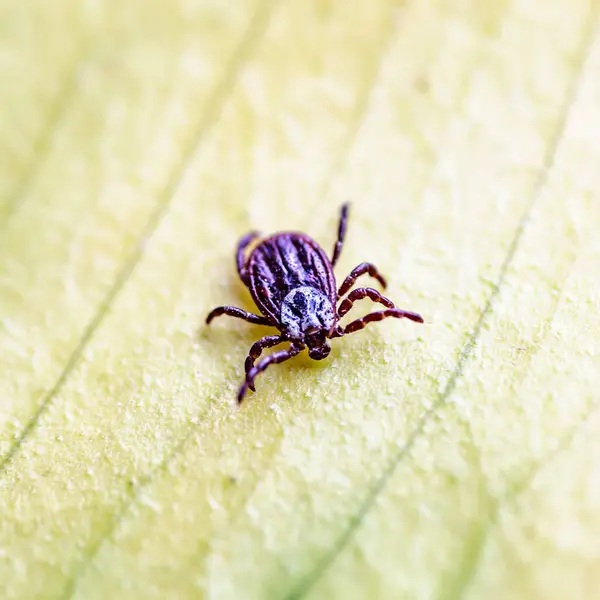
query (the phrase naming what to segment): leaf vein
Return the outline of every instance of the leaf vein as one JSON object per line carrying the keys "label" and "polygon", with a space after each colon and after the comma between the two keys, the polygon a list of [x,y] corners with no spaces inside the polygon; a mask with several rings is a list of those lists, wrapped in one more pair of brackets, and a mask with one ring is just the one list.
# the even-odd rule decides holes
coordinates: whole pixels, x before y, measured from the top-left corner
{"label": "leaf vein", "polygon": [[42,129],[34,143],[31,163],[22,177],[17,183],[0,212],[0,230],[5,230],[24,202],[44,162],[51,152],[54,139],[76,95],[78,82],[83,66],[89,61],[89,50],[84,47],[76,52],[68,69],[68,74],[64,79],[58,94],[53,103]]}
{"label": "leaf vein", "polygon": [[507,277],[509,269],[513,261],[534,208],[546,184],[549,174],[554,166],[558,149],[560,145],[566,128],[566,124],[579,89],[585,65],[594,36],[595,24],[585,37],[576,73],[569,87],[552,136],[547,146],[542,168],[533,189],[531,196],[514,232],[496,280],[471,333],[464,344],[455,367],[444,388],[438,398],[419,420],[416,427],[385,470],[368,491],[357,512],[352,516],[346,529],[338,538],[312,571],[288,594],[284,596],[285,600],[300,600],[311,590],[350,542],[353,537],[402,461],[408,454],[423,432],[426,424],[447,402],[456,387],[475,348],[485,323],[493,308]]}
{"label": "leaf vein", "polygon": [[212,125],[217,121],[223,105],[230,93],[251,51],[261,34],[268,19],[270,7],[276,0],[265,0],[261,7],[251,19],[251,22],[229,61],[223,77],[211,95],[191,137],[190,142],[162,192],[141,233],[130,256],[122,266],[109,290],[92,318],[86,326],[80,339],[54,385],[44,396],[40,404],[7,452],[0,460],[0,476],[5,472],[7,467],[36,426],[80,360],[85,349],[108,313],[113,303],[133,273],[144,254],[145,247],[166,214],[196,150],[206,137]]}

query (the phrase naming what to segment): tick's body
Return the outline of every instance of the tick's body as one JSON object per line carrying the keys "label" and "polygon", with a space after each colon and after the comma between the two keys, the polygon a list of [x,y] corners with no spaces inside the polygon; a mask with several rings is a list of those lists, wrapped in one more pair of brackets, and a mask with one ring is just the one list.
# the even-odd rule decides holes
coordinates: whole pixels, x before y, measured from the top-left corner
{"label": "tick's body", "polygon": [[[336,309],[337,301],[348,292],[359,276],[367,273],[379,281],[385,289],[386,282],[371,263],[362,263],[354,269],[337,290],[333,269],[339,257],[345,235],[348,210],[347,204],[342,209],[338,235],[331,262],[320,246],[309,237],[299,233],[280,233],[265,239],[257,245],[246,261],[245,249],[258,236],[257,232],[247,235],[239,243],[237,255],[238,272],[244,284],[248,286],[262,317],[231,306],[215,308],[207,317],[207,324],[218,315],[227,314],[253,323],[273,326],[280,330],[280,335],[266,337],[253,344],[246,362],[246,379],[239,392],[237,400],[241,402],[248,388],[254,390],[254,381],[257,374],[265,370],[270,364],[282,362],[294,356],[307,347],[311,358],[321,360],[328,356],[330,349],[326,339],[342,336],[361,329],[370,322],[382,320],[387,317],[408,318],[417,322],[424,322],[420,315],[395,308],[393,303],[372,288],[358,288],[351,292]],[[343,327],[338,324],[341,317],[349,311],[355,301],[367,297],[383,305],[388,309],[372,313]],[[287,341],[292,343],[289,349],[275,352],[254,365],[262,350]]]}
{"label": "tick's body", "polygon": [[[293,328],[298,324],[293,317],[304,317],[309,323],[315,315],[308,306],[302,307],[302,300],[325,301],[333,314],[332,308],[336,302],[335,280],[330,261],[323,250],[313,240],[301,234],[289,233],[281,233],[266,239],[257,246],[251,254],[247,266],[250,292],[261,312],[275,323],[281,323]],[[296,314],[300,310],[304,314]],[[334,326],[332,321],[328,327]]]}

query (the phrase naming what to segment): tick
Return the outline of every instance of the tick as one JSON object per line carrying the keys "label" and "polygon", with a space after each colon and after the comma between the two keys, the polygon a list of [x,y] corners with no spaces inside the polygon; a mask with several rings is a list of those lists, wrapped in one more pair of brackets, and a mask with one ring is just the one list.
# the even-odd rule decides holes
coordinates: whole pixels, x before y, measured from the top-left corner
{"label": "tick", "polygon": [[[423,318],[418,314],[397,308],[392,301],[373,288],[364,287],[355,289],[346,295],[360,276],[367,274],[377,280],[385,290],[386,280],[372,263],[362,263],[352,270],[338,289],[334,274],[334,268],[340,256],[346,232],[349,208],[347,204],[342,206],[337,238],[330,261],[324,250],[311,238],[301,233],[288,232],[278,233],[260,241],[246,258],[247,248],[261,236],[256,232],[249,233],[240,240],[236,256],[237,270],[242,281],[248,288],[262,315],[253,314],[234,306],[220,306],[211,311],[206,320],[207,324],[220,315],[229,315],[255,324],[273,326],[279,330],[279,335],[267,336],[257,341],[251,348],[245,362],[245,380],[238,393],[238,402],[242,401],[248,389],[255,391],[255,378],[272,364],[282,363],[308,348],[309,358],[321,360],[327,357],[331,350],[328,340],[361,330],[368,324],[390,317],[405,318],[423,324]],[[383,305],[386,309],[371,313],[344,326],[339,325],[340,319],[349,312],[355,302],[366,298]],[[285,342],[290,342],[290,348],[277,351],[255,363],[265,349],[274,347]]]}

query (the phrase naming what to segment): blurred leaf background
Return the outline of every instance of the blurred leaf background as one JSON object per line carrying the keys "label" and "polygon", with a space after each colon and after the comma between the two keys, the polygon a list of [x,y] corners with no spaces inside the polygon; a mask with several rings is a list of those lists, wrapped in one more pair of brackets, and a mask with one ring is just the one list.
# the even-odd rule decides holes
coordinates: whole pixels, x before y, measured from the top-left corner
{"label": "blurred leaf background", "polygon": [[[597,0],[235,0],[85,0],[4,0],[0,5],[0,584],[1,598],[420,599],[593,600],[600,591],[600,324],[600,240],[600,50]],[[338,278],[364,259],[376,263],[390,280],[389,297],[426,317],[426,326],[390,320],[337,342],[326,365],[300,358],[267,371],[239,412],[233,404],[248,347],[267,329],[223,319],[206,331],[203,317],[218,303],[253,307],[233,268],[236,240],[249,229],[306,231],[331,250],[341,202],[354,205]]]}

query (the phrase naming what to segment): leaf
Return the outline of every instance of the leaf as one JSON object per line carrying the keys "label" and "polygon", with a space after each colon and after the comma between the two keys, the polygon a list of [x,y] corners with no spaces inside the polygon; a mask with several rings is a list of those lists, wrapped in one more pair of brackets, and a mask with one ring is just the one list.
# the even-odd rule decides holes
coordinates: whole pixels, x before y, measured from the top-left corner
{"label": "leaf", "polygon": [[[0,9],[0,71],[10,84],[2,98],[0,189],[0,578],[4,598],[276,598],[593,599],[599,586],[598,386],[600,282],[597,275],[600,174],[598,170],[600,46],[596,35],[598,4],[581,0],[540,3],[249,0],[243,3],[183,2],[21,3],[9,0]],[[267,330],[224,318],[205,328],[203,318],[216,304],[231,303],[253,310],[248,293],[237,280],[232,258],[237,239],[249,229],[305,231],[331,249],[340,204],[353,203],[348,236],[337,273],[340,278],[362,260],[374,261],[390,281],[388,295],[401,306],[425,314],[427,325],[387,321],[336,342],[329,360],[313,364],[305,356],[267,371],[240,410],[233,405],[248,347]]]}

